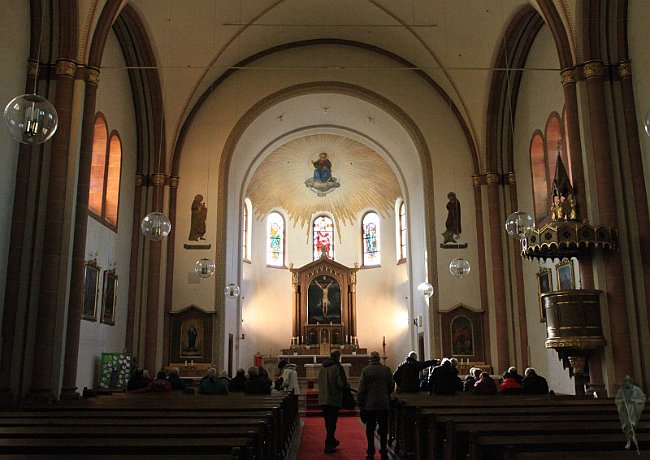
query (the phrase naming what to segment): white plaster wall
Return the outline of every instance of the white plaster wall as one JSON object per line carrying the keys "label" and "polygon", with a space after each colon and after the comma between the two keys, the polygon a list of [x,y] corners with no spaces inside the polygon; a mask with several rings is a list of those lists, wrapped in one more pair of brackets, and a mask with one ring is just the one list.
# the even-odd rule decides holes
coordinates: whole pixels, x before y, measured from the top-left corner
{"label": "white plaster wall", "polygon": [[[0,54],[3,58],[3,66],[0,75],[0,108],[4,109],[7,103],[16,96],[25,93],[26,68],[29,49],[29,3],[22,3],[0,2],[0,17],[12,19],[3,21],[3,25],[0,29]],[[4,120],[0,129],[0,155],[3,159],[3,166],[0,170],[0,232],[0,300],[0,325],[3,317],[7,270],[12,268],[7,266],[14,195],[16,170],[18,158],[19,143],[11,138],[4,125]]]}
{"label": "white plaster wall", "polygon": [[[256,62],[256,69],[239,72],[215,89],[194,120],[183,147],[178,195],[178,233],[175,262],[173,309],[179,309],[189,304],[211,305],[215,295],[221,295],[222,288],[214,286],[213,279],[201,280],[199,284],[188,284],[188,275],[199,256],[213,257],[214,251],[189,251],[182,248],[189,226],[189,206],[196,193],[204,194],[208,208],[207,240],[214,249],[215,219],[221,218],[216,207],[218,169],[226,138],[241,115],[260,99],[285,87],[303,82],[330,80],[353,83],[382,95],[402,108],[421,130],[432,158],[435,202],[424,202],[420,161],[410,136],[398,122],[379,107],[354,97],[328,93],[299,96],[270,107],[253,121],[237,144],[229,173],[229,216],[236,216],[237,222],[228,222],[226,282],[239,280],[246,338],[241,344],[242,361],[249,359],[256,350],[266,354],[277,350],[266,349],[265,339],[260,339],[260,349],[250,340],[256,316],[248,309],[271,292],[281,305],[291,302],[289,275],[278,269],[265,270],[263,278],[252,266],[245,266],[242,279],[239,261],[239,217],[245,184],[257,165],[275,146],[302,135],[315,132],[338,132],[372,146],[393,167],[407,202],[410,250],[408,263],[393,269],[392,284],[379,301],[366,304],[359,294],[359,318],[368,305],[383,305],[382,311],[373,306],[382,321],[368,327],[367,332],[358,331],[363,346],[378,348],[385,334],[388,354],[398,362],[415,345],[416,331],[408,328],[407,319],[427,311],[425,300],[417,294],[417,284],[429,278],[446,305],[454,305],[453,297],[471,306],[479,306],[478,272],[458,284],[448,279],[448,259],[438,265],[438,279],[430,279],[426,272],[426,257],[439,257],[438,253],[430,255],[424,253],[424,206],[435,209],[436,234],[443,233],[446,214],[447,192],[454,189],[463,205],[464,232],[462,240],[471,246],[463,255],[476,263],[476,240],[471,176],[473,170],[468,146],[446,103],[424,82],[408,71],[386,71],[386,60],[363,50],[333,47],[326,51],[344,65],[354,63],[350,70],[323,70],[324,63],[316,60],[329,55],[320,48],[317,57],[307,49],[293,49]],[[291,316],[270,327],[268,323],[274,318],[265,318],[264,327],[255,330],[254,337],[266,337],[285,348],[289,342]],[[236,302],[225,306],[226,335],[239,329]],[[368,284],[378,282],[374,270],[364,270],[360,276],[360,284],[368,277]],[[272,71],[268,68],[287,63],[301,69]],[[349,260],[336,258],[339,262],[350,265],[359,259],[355,250]],[[299,266],[298,259],[290,252],[287,259]],[[307,231],[296,229],[304,242]],[[429,335],[428,322],[425,317],[427,340]],[[365,333],[372,343],[363,343]],[[321,107],[329,107],[326,114]]]}
{"label": "white plaster wall", "polygon": [[[526,70],[521,83],[515,123],[514,168],[516,174],[519,209],[533,214],[533,202],[531,169],[529,153],[530,138],[536,129],[544,130],[549,113],[555,111],[562,115],[564,99],[559,72],[551,71]],[[569,377],[568,370],[564,370],[555,350],[546,350],[544,344],[546,337],[546,323],[540,321],[540,310],[537,293],[537,273],[540,267],[537,262],[529,261],[524,259],[522,263],[523,271],[529,350],[529,365],[547,378],[550,388],[557,392],[571,394],[575,393],[573,382]],[[540,31],[532,47],[526,63],[526,69],[557,69],[559,65],[555,47],[549,29],[544,26]],[[553,263],[543,264],[552,269]],[[520,257],[517,253],[512,257]]]}
{"label": "white plaster wall", "polygon": [[[90,387],[98,383],[98,371],[102,352],[120,352],[124,350],[129,282],[130,246],[133,221],[133,198],[135,190],[135,177],[137,148],[136,141],[135,116],[126,66],[116,36],[111,32],[108,37],[102,63],[107,69],[101,71],[101,80],[98,88],[96,110],[105,113],[109,134],[115,130],[119,133],[122,143],[122,164],[120,188],[120,198],[117,233],[89,216],[86,246],[86,260],[90,259],[97,253],[97,261],[102,270],[100,274],[100,298],[97,309],[97,322],[81,320],[77,384],[79,388]],[[117,299],[115,309],[115,325],[102,324],[99,320],[101,313],[101,299],[104,271],[111,268],[114,263],[118,277]]]}

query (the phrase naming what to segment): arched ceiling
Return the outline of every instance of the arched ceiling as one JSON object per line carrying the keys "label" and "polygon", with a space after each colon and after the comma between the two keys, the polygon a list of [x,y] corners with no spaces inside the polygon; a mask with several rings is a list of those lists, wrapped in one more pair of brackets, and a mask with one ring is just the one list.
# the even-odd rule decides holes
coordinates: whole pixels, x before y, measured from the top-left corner
{"label": "arched ceiling", "polygon": [[[270,211],[279,207],[285,210],[293,224],[298,224],[302,227],[309,223],[315,213],[326,212],[332,216],[337,227],[354,221],[362,211],[371,209],[385,216],[392,210],[396,199],[400,196],[400,189],[394,173],[382,157],[368,147],[353,139],[333,134],[316,134],[297,138],[277,148],[267,156],[254,173],[246,194],[251,199],[256,216],[266,216]],[[325,152],[331,164],[331,179],[325,181],[313,180],[315,169],[312,162],[318,160],[320,152]]]}

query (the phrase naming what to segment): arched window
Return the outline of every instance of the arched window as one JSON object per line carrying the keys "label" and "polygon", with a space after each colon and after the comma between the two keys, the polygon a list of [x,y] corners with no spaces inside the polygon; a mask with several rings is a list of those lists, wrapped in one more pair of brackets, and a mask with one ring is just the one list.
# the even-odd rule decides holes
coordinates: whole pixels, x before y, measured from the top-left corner
{"label": "arched window", "polygon": [[532,136],[530,144],[530,156],[532,180],[534,204],[535,221],[539,223],[548,217],[549,211],[548,201],[549,193],[549,171],[544,144],[544,140],[541,132],[538,129]]}
{"label": "arched window", "polygon": [[[558,153],[562,153],[563,133],[563,124],[558,113],[553,111],[548,117],[544,133],[546,144],[547,160],[549,167],[549,172],[550,182],[551,184],[555,176]],[[562,159],[564,163],[567,158],[564,157]]]}
{"label": "arched window", "polygon": [[271,212],[267,218],[267,256],[266,258],[268,266],[281,267],[285,267],[285,221],[281,214],[277,212]]}
{"label": "arched window", "polygon": [[405,202],[401,199],[397,201],[396,210],[396,227],[397,255],[398,263],[403,263],[406,259],[407,230],[406,223],[406,213]]}
{"label": "arched window", "polygon": [[333,221],[329,216],[322,215],[315,218],[313,224],[313,259],[315,260],[321,257],[322,253],[325,251],[330,259],[334,259],[334,234]]}
{"label": "arched window", "polygon": [[93,140],[88,205],[90,215],[114,230],[117,229],[119,205],[122,147],[118,132],[112,132],[109,140],[106,120],[100,112],[96,117]]}
{"label": "arched window", "polygon": [[244,201],[242,216],[242,249],[243,259],[246,263],[251,261],[251,223],[252,203],[247,197]]}
{"label": "arched window", "polygon": [[379,215],[375,212],[367,212],[362,219],[362,235],[363,257],[363,266],[377,266],[381,264],[380,251],[380,222]]}

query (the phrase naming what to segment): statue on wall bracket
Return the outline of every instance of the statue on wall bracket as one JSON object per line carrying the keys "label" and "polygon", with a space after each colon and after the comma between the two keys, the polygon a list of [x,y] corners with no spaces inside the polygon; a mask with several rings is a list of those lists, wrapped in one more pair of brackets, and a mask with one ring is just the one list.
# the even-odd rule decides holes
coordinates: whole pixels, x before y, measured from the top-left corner
{"label": "statue on wall bracket", "polygon": [[208,243],[202,243],[205,239],[206,228],[207,208],[202,194],[196,194],[191,205],[190,232],[189,230],[188,240],[196,243],[183,244],[185,249],[210,249],[211,245]]}
{"label": "statue on wall bracket", "polygon": [[439,246],[444,249],[447,248],[455,249],[468,247],[468,243],[458,243],[456,239],[460,237],[462,231],[461,220],[461,206],[455,192],[452,191],[447,194],[448,202],[446,206],[448,213],[448,215],[445,223],[446,229],[442,234],[443,238],[443,243]]}
{"label": "statue on wall bracket", "polygon": [[320,197],[324,197],[329,193],[340,186],[338,179],[332,176],[332,165],[326,152],[321,152],[318,159],[311,162],[314,167],[313,177],[309,178],[304,182],[306,186]]}

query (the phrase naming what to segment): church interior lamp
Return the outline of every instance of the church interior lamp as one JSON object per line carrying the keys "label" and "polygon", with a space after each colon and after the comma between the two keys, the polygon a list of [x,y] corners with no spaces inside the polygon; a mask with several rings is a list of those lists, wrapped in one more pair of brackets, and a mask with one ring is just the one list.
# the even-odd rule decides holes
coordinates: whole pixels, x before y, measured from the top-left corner
{"label": "church interior lamp", "polygon": [[151,212],[141,221],[141,230],[145,237],[153,241],[159,241],[168,236],[171,231],[172,226],[167,216],[159,212]]}
{"label": "church interior lamp", "polygon": [[529,236],[533,232],[535,225],[533,217],[528,213],[524,211],[516,211],[509,215],[505,223],[505,228],[509,236],[516,238],[523,239]]}
{"label": "church interior lamp", "polygon": [[36,94],[23,94],[12,99],[5,108],[4,113],[4,121],[7,129],[12,138],[22,143],[34,145],[43,143],[50,139],[54,134],[58,126],[58,115],[53,105],[45,98]]}
{"label": "church interior lamp", "polygon": [[470,263],[465,258],[459,257],[454,259],[450,262],[449,269],[451,274],[455,277],[460,278],[464,278],[470,273],[471,269]]}
{"label": "church interior lamp", "polygon": [[214,274],[215,270],[215,263],[212,259],[206,258],[201,258],[195,263],[194,270],[197,275],[202,278],[208,278]]}
{"label": "church interior lamp", "polygon": [[433,286],[429,283],[428,282],[424,282],[418,285],[418,292],[423,296],[427,298],[429,298],[433,295],[434,291],[434,290]]}
{"label": "church interior lamp", "polygon": [[227,298],[231,298],[233,299],[239,297],[240,293],[240,288],[237,284],[233,283],[230,283],[225,286],[224,293]]}

